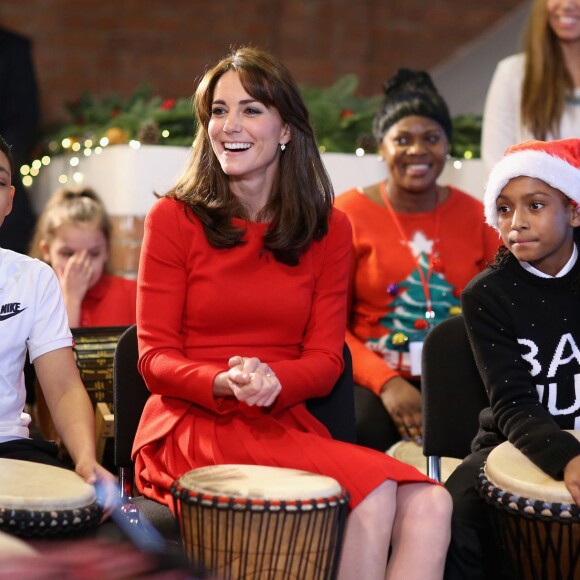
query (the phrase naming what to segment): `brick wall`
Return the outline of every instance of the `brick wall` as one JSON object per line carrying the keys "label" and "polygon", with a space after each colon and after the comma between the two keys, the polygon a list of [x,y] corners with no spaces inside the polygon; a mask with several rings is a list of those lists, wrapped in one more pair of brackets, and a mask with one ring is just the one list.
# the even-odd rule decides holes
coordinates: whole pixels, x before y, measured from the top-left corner
{"label": "brick wall", "polygon": [[99,95],[114,93],[129,96],[139,84],[148,83],[156,94],[172,97],[192,95],[197,78],[206,66],[226,54],[229,46],[247,43],[272,51],[284,61],[300,83],[316,86],[327,86],[344,74],[352,72],[359,74],[362,94],[377,94],[383,80],[401,66],[429,69],[447,57],[522,2],[518,0],[354,0],[222,0],[215,2],[204,0],[117,0],[113,1],[79,0],[1,0],[0,5],[0,24],[33,38],[44,123],[68,118],[64,104],[75,99],[86,89]]}
{"label": "brick wall", "polygon": [[[0,0],[0,25],[29,36],[34,41],[34,57],[41,97],[42,116],[44,125],[56,120],[69,120],[64,103],[76,100],[85,89],[97,95],[119,94],[126,97],[146,82],[157,96],[181,97],[193,94],[197,79],[207,66],[225,55],[231,45],[250,44],[271,51],[282,59],[300,83],[312,86],[327,86],[346,73],[356,73],[360,80],[360,93],[369,95],[378,93],[383,81],[401,66],[430,69],[520,4],[522,0],[317,0],[168,0],[76,0]],[[143,215],[113,217],[110,266],[113,273],[130,277],[136,276],[143,228]]]}

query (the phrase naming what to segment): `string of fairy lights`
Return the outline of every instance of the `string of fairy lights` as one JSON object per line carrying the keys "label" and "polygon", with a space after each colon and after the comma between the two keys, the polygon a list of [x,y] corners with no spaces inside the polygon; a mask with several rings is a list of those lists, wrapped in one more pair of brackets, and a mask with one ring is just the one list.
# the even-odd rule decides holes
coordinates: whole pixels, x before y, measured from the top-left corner
{"label": "string of fairy lights", "polygon": [[[61,185],[65,185],[72,180],[75,184],[80,185],[83,181],[83,174],[80,170],[82,160],[95,155],[100,155],[106,147],[112,144],[107,136],[103,136],[96,142],[89,138],[78,140],[66,137],[61,141],[60,146],[54,141],[49,144],[48,149],[57,151],[56,155],[45,154],[41,158],[33,160],[30,164],[25,164],[20,167],[23,185],[28,188],[32,187],[35,180],[40,174],[42,168],[49,165],[55,156],[69,155],[68,164],[71,168],[72,174],[64,172],[58,176],[58,180]],[[141,148],[141,141],[132,138],[125,144],[136,151]],[[357,148],[354,153],[359,157],[365,156],[366,151],[362,148]],[[163,130],[160,134],[162,138],[168,138],[171,133],[167,130]],[[325,152],[325,147],[320,147],[321,154]]]}
{"label": "string of fairy lights", "polygon": [[[72,181],[74,185],[82,185],[84,178],[83,172],[80,170],[82,160],[95,155],[100,155],[105,147],[110,145],[108,137],[101,137],[96,145],[94,145],[92,139],[85,139],[83,143],[66,138],[61,141],[62,152],[57,154],[60,156],[68,152],[70,156],[68,163],[71,169],[72,173],[62,172],[58,177],[58,182],[63,186],[68,184]],[[26,188],[30,188],[34,184],[34,180],[39,176],[42,168],[50,165],[52,158],[48,153],[42,157],[20,167],[20,173],[22,177],[22,183]],[[141,144],[137,139],[132,139],[126,144],[131,148],[137,150],[141,148]],[[459,170],[463,168],[463,163],[461,159],[453,159],[453,168]],[[361,146],[355,150],[354,154],[358,157],[363,157],[368,154]],[[466,152],[463,159],[470,159],[473,157]],[[324,148],[321,146],[321,153],[324,153]],[[163,137],[169,137],[168,133]]]}
{"label": "string of fairy lights", "polygon": [[[35,179],[39,177],[42,168],[49,165],[54,157],[60,157],[64,155],[69,155],[68,164],[71,169],[67,172],[62,172],[58,177],[59,184],[66,185],[72,181],[76,186],[82,184],[84,176],[81,170],[82,160],[102,153],[105,148],[113,144],[122,144],[117,141],[113,143],[106,135],[97,140],[89,138],[82,140],[66,137],[59,144],[55,141],[50,142],[48,146],[49,151],[56,151],[52,156],[48,153],[39,158],[34,160],[29,164],[25,164],[20,167],[20,172],[23,185],[27,188],[33,187]],[[140,150],[142,143],[136,139],[130,139],[126,145],[135,150]],[[355,148],[354,154],[359,158],[369,154],[363,147]],[[462,159],[456,158],[451,162],[454,169],[461,170],[463,166]],[[471,151],[464,151],[463,159],[469,160],[474,157]],[[162,130],[160,136],[165,139],[170,136],[169,130]],[[325,147],[321,146],[319,151],[325,154]]]}
{"label": "string of fairy lights", "polygon": [[[71,168],[72,174],[64,172],[58,176],[58,181],[62,186],[72,181],[77,184],[83,183],[83,174],[80,170],[82,160],[90,157],[93,155],[100,155],[106,147],[112,144],[107,136],[103,136],[97,142],[90,138],[82,140],[78,140],[71,138],[65,138],[61,141],[60,145],[56,142],[49,143],[48,149],[57,152],[52,156],[48,153],[39,158],[34,160],[29,164],[25,164],[20,167],[20,172],[23,185],[28,188],[32,187],[36,178],[39,176],[42,168],[50,165],[52,158],[56,156],[69,155],[68,164]],[[141,146],[141,142],[135,139],[131,139],[126,144],[133,149],[138,150]],[[160,134],[165,138],[169,137],[169,131],[165,130]]]}

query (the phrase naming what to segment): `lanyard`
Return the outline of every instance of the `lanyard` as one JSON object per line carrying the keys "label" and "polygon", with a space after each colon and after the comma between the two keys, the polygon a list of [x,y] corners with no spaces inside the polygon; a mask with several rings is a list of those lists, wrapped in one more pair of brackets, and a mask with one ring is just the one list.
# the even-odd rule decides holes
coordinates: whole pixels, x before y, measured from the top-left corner
{"label": "lanyard", "polygon": [[403,228],[388,198],[385,185],[386,181],[380,183],[380,190],[383,201],[397,229],[400,238],[405,244],[408,249],[412,259],[416,266],[422,285],[426,302],[426,308],[425,317],[427,321],[431,321],[435,318],[435,313],[432,306],[429,283],[433,271],[434,261],[437,257],[436,246],[439,242],[440,215],[439,212],[439,197],[437,193],[436,205],[434,210],[435,222],[435,235],[432,250],[430,255],[426,275],[420,264],[418,259],[413,252],[410,243],[410,241]]}

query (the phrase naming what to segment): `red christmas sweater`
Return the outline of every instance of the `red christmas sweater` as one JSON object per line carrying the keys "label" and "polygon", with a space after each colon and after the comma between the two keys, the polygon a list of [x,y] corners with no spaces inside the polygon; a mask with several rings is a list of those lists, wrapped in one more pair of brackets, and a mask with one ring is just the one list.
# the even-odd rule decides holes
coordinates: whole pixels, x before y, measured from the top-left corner
{"label": "red christmas sweater", "polygon": [[[465,193],[450,186],[450,195],[438,208],[438,228],[436,224],[435,212],[415,213],[396,213],[415,258],[413,258],[388,209],[372,200],[359,189],[352,189],[336,198],[335,206],[345,212],[349,218],[353,229],[352,262],[349,291],[349,319],[347,331],[347,341],[353,356],[355,382],[379,394],[384,383],[398,374],[410,376],[408,345],[411,341],[422,341],[426,332],[425,327],[426,300],[422,282],[417,267],[417,259],[429,283],[429,290],[435,313],[434,324],[460,311],[459,297],[462,290],[473,276],[484,269],[488,260],[493,257],[499,244],[499,234],[485,223],[482,202]],[[439,254],[429,275],[428,265],[433,246]]]}

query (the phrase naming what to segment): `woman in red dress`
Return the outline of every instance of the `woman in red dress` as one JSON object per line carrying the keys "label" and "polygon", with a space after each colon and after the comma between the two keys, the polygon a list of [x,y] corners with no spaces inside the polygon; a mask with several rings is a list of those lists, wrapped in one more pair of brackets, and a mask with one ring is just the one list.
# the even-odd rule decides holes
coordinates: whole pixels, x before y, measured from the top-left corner
{"label": "woman in red dress", "polygon": [[198,129],[188,167],[176,186],[157,202],[147,216],[138,279],[137,318],[140,354],[139,367],[152,394],[144,409],[133,448],[138,489],[146,496],[170,504],[170,484],[187,471],[202,466],[230,463],[267,465],[301,469],[333,477],[350,492],[351,504],[340,568],[340,578],[441,578],[449,538],[450,502],[446,491],[414,469],[376,451],[331,439],[327,429],[306,410],[305,400],[329,393],[342,371],[351,229],[345,214],[333,209],[333,194],[299,90],[286,68],[270,54],[243,47],[222,60],[202,78],[194,98]]}

